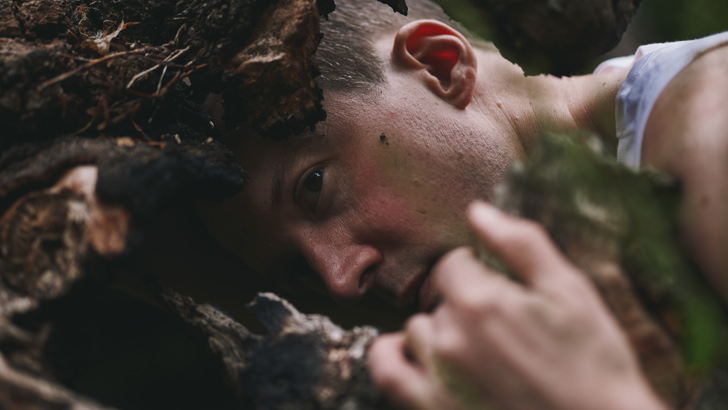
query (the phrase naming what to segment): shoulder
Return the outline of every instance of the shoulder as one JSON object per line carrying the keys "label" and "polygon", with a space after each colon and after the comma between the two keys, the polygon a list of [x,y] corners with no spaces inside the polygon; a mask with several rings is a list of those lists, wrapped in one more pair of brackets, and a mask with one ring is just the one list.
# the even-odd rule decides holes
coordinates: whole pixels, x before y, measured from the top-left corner
{"label": "shoulder", "polygon": [[728,103],[728,44],[724,44],[702,53],[675,77],[671,81],[659,96],[650,114],[645,128],[642,152],[642,164],[680,175],[681,162],[701,158],[706,159],[706,153],[728,155]]}
{"label": "shoulder", "polygon": [[728,238],[728,45],[707,50],[694,60],[669,83],[656,102],[645,129],[642,156],[643,164],[671,174],[682,182],[683,194],[681,216],[683,241],[698,265],[716,288],[722,293],[724,300],[728,300],[728,257],[724,251]]}

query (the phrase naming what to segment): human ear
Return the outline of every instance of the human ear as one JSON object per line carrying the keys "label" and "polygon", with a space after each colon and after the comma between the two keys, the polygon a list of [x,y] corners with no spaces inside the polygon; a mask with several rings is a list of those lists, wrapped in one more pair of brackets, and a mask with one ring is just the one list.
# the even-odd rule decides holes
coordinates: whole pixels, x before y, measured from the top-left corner
{"label": "human ear", "polygon": [[417,20],[400,28],[395,36],[393,48],[391,53],[394,64],[402,68],[420,71],[428,88],[437,95],[457,108],[464,109],[469,105],[475,88],[477,72],[477,59],[469,42],[457,31],[442,23],[432,20]]}

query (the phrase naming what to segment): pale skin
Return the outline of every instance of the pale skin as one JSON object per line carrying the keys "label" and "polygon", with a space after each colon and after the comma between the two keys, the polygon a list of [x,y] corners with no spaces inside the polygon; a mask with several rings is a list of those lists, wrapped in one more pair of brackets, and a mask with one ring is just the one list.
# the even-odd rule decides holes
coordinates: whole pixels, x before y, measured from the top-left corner
{"label": "pale skin", "polygon": [[[221,204],[200,204],[201,216],[218,242],[265,274],[279,275],[300,259],[317,274],[328,292],[339,301],[356,302],[369,292],[377,292],[397,305],[432,310],[439,294],[441,302],[432,314],[413,316],[401,334],[380,337],[370,349],[369,363],[375,382],[401,407],[426,409],[457,408],[462,402],[443,380],[443,369],[472,382],[469,408],[491,404],[506,409],[666,409],[644,380],[622,333],[584,276],[562,256],[539,227],[478,205],[465,210],[474,199],[488,199],[510,161],[526,159],[541,132],[589,129],[608,139],[614,137],[614,99],[627,71],[565,79],[544,76],[524,77],[522,71],[495,53],[473,48],[461,34],[440,23],[425,20],[412,22],[376,40],[376,50],[385,63],[386,92],[362,97],[329,91],[324,102],[330,117],[308,138],[275,144],[254,138],[235,152],[244,168],[252,174],[251,183],[241,195]],[[658,101],[644,138],[643,163],[677,175],[686,184],[684,236],[710,279],[728,296],[727,259],[719,250],[727,231],[728,188],[725,178],[728,120],[699,107],[726,107],[728,92],[710,86],[694,87],[693,82],[711,74],[719,84],[728,85],[725,72],[711,71],[705,55],[679,76]],[[492,250],[524,280],[522,286],[494,274],[461,247],[477,241]],[[281,177],[281,156],[291,154],[289,170]],[[724,56],[725,48],[710,52]],[[672,92],[681,96],[676,104]]]}
{"label": "pale skin", "polygon": [[[665,409],[648,387],[622,332],[599,298],[596,290],[583,274],[557,251],[542,228],[534,223],[505,215],[486,203],[474,203],[468,210],[469,222],[481,242],[521,277],[521,285],[483,266],[466,247],[447,253],[432,271],[443,301],[432,315],[417,314],[408,321],[403,333],[381,336],[370,350],[369,358],[374,379],[395,402],[406,408],[430,409],[485,408],[486,402],[494,408],[548,410],[577,409],[593,410],[638,409]],[[476,396],[462,398],[455,389],[449,389],[441,374],[443,365],[462,376],[452,384],[471,383]],[[409,352],[415,361],[408,360],[403,352]]]}
{"label": "pale skin", "polygon": [[[470,207],[469,217],[471,225],[484,246],[494,252],[523,279],[523,285],[506,280],[490,271],[465,249],[455,250],[444,257],[434,270],[435,281],[443,301],[433,314],[411,317],[402,333],[381,337],[370,349],[370,365],[375,381],[401,407],[425,409],[472,407],[472,398],[463,399],[444,385],[440,370],[443,366],[456,369],[472,382],[482,404],[508,409],[666,409],[643,379],[622,334],[592,288],[575,268],[559,254],[538,226],[503,215],[482,203]],[[728,202],[726,193],[728,121],[721,111],[728,101],[728,76],[724,69],[728,62],[728,49],[721,47],[699,58],[678,76],[661,95],[648,121],[643,148],[643,164],[668,172],[682,180],[685,185],[683,237],[708,276],[722,293],[726,296],[726,255],[720,251],[728,234],[726,213]],[[405,353],[414,356],[414,362],[406,358]]]}
{"label": "pale skin", "polygon": [[[522,70],[494,52],[474,48],[456,31],[438,22],[422,21],[402,32],[397,42],[394,32],[376,42],[377,52],[385,59],[386,88],[364,96],[330,91],[323,102],[329,116],[308,136],[277,143],[257,137],[247,138],[236,151],[237,159],[251,175],[251,182],[239,196],[222,203],[204,203],[199,206],[203,220],[221,244],[265,275],[279,275],[296,260],[302,260],[318,275],[329,294],[341,302],[355,302],[371,291],[379,294],[396,305],[406,307],[419,303],[425,310],[433,305],[435,293],[426,291],[431,266],[450,249],[473,243],[473,238],[464,216],[467,205],[474,199],[488,199],[511,161],[525,160],[538,135],[544,130],[565,131],[585,128],[607,134],[614,125],[605,120],[614,109],[614,97],[625,74],[560,79],[546,76],[524,78]],[[316,193],[306,188],[305,180],[321,169],[321,186]],[[450,50],[456,59],[434,59],[430,50]],[[279,200],[269,193],[276,187],[282,188]],[[279,178],[283,164],[290,164],[284,178]]]}

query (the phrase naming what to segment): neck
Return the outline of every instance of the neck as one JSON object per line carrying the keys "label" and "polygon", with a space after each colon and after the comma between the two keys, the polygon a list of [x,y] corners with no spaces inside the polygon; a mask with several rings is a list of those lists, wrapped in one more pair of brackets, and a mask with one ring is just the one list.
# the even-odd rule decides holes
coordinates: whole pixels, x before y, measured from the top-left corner
{"label": "neck", "polygon": [[[475,96],[482,105],[488,106],[489,110],[483,112],[500,112],[499,120],[507,122],[518,137],[527,154],[531,151],[540,135],[546,132],[569,132],[577,130],[589,130],[600,136],[605,145],[616,153],[615,97],[627,74],[627,70],[605,74],[558,78],[548,75],[525,77],[521,69],[499,57],[486,62],[480,73],[483,79],[484,85],[482,92]],[[493,73],[500,74],[494,78]]]}

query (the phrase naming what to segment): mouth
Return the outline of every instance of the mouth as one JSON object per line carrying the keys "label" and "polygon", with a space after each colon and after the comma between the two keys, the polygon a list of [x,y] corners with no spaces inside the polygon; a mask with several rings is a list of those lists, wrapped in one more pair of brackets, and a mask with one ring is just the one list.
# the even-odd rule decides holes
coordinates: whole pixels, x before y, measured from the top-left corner
{"label": "mouth", "polygon": [[428,269],[424,278],[419,287],[416,297],[416,306],[420,312],[432,312],[439,302],[439,294],[435,288],[435,284],[431,270]]}
{"label": "mouth", "polygon": [[436,306],[439,300],[439,296],[435,288],[431,270],[432,266],[429,267],[416,276],[405,288],[398,299],[402,304],[412,306],[418,311],[423,312],[431,312]]}

